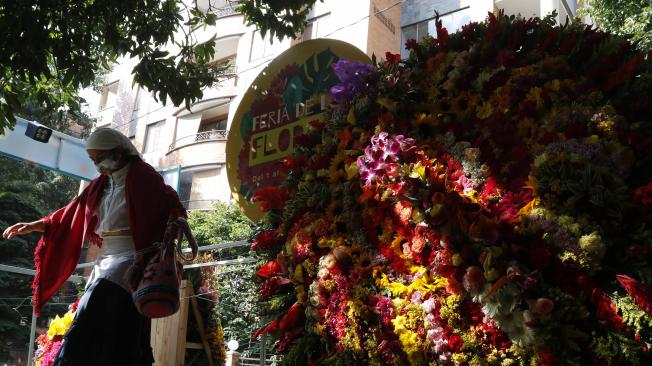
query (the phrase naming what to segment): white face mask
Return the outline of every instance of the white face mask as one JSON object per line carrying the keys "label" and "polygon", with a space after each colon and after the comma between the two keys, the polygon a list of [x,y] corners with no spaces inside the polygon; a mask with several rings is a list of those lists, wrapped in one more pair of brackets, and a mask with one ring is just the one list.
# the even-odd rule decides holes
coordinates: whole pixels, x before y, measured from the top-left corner
{"label": "white face mask", "polygon": [[118,161],[114,160],[110,158],[107,158],[96,164],[95,165],[96,168],[99,173],[104,174],[108,174],[112,172],[113,171],[117,170],[118,166]]}

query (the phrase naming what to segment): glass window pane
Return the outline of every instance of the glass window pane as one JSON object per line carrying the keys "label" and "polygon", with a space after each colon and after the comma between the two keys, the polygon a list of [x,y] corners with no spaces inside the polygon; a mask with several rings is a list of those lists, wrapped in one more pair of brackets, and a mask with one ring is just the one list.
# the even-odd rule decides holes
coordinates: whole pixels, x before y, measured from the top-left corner
{"label": "glass window pane", "polygon": [[418,39],[416,40],[420,41],[429,34],[428,29],[428,23],[430,22],[425,21],[417,24],[417,35]]}
{"label": "glass window pane", "polygon": [[403,58],[407,58],[409,54],[409,53],[405,48],[405,43],[410,39],[417,39],[417,29],[416,25],[412,25],[412,26],[405,27],[401,29],[401,57]]}
{"label": "glass window pane", "polygon": [[151,124],[147,126],[145,144],[143,153],[147,153],[161,150],[163,141],[161,137],[163,129],[165,124],[165,120]]}

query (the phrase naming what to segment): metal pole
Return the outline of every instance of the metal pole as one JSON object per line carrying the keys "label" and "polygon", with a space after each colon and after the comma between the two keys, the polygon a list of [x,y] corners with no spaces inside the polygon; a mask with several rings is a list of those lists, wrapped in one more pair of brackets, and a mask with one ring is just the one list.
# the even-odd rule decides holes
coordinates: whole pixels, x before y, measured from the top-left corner
{"label": "metal pole", "polygon": [[264,334],[261,336],[260,347],[261,347],[260,354],[260,366],[265,366],[266,364],[266,334]]}
{"label": "metal pole", "polygon": [[32,366],[32,359],[34,352],[35,336],[36,328],[36,324],[37,318],[34,310],[33,308],[32,316],[32,320],[30,334],[30,338],[28,351],[27,366]]}

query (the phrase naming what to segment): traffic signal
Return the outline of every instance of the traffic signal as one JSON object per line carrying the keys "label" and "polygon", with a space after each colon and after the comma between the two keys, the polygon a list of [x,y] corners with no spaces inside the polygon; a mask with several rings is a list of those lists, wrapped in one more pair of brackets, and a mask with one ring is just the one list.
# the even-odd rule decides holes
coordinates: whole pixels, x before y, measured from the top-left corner
{"label": "traffic signal", "polygon": [[25,132],[25,135],[35,140],[43,143],[47,143],[52,134],[52,129],[30,122],[28,122],[27,128]]}

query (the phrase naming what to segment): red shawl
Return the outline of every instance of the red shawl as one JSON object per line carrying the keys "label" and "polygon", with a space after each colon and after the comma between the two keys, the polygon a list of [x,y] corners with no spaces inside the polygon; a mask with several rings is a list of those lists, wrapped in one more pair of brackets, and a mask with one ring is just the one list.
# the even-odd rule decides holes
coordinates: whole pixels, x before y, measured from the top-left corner
{"label": "red shawl", "polygon": [[[89,240],[101,246],[101,240],[94,232],[98,219],[95,213],[100,203],[108,179],[107,175],[101,175],[90,183],[79,196],[74,199],[66,206],[45,217],[46,229],[36,248],[34,257],[36,272],[33,284],[33,301],[37,315],[44,304],[54,295],[73,272],[79,260],[84,241]],[[165,184],[161,176],[147,163],[140,161],[131,162],[125,183],[125,194],[129,225],[137,251],[143,249],[158,241],[162,241],[168,219],[187,215],[175,190]]]}

